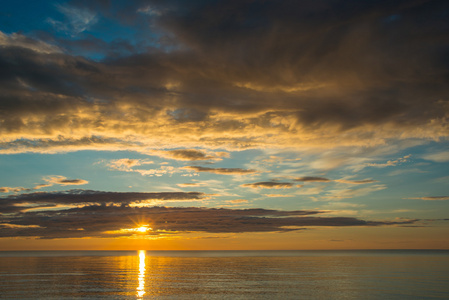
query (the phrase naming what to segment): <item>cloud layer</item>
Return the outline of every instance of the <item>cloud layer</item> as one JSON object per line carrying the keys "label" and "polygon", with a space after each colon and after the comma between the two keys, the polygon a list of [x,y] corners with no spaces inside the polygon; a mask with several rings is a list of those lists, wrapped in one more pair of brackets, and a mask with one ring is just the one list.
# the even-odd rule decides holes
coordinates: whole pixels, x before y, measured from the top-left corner
{"label": "cloud layer", "polygon": [[[135,228],[147,223],[152,229],[149,235],[196,232],[221,233],[266,232],[282,232],[294,230],[301,230],[306,227],[323,226],[376,226],[413,224],[418,220],[384,221],[369,221],[347,217],[317,217],[323,211],[311,210],[303,210],[289,211],[258,209],[239,209],[184,207],[130,207],[130,203],[147,199],[182,200],[201,199],[204,195],[200,193],[119,193],[73,190],[62,193],[39,193],[25,194],[1,199],[2,221],[0,225],[0,237],[23,237],[30,236],[44,238],[105,237],[129,236],[135,234]],[[67,205],[73,208],[53,209],[57,205]],[[36,208],[36,204],[40,206],[39,210],[26,210],[27,206]]]}
{"label": "cloud layer", "polygon": [[[80,44],[94,41],[54,38],[44,42],[18,33],[0,36],[1,128],[2,153],[32,151],[69,151],[92,148],[96,149],[115,148],[125,145],[130,149],[145,151],[149,148],[200,147],[237,149],[266,146],[306,146],[379,145],[390,139],[436,139],[448,137],[448,42],[443,38],[449,31],[445,23],[448,4],[443,1],[400,1],[390,2],[330,1],[324,0],[318,2],[240,1],[219,1],[209,6],[203,1],[151,1],[145,4],[137,1],[125,5],[115,19],[107,6],[97,3],[74,2],[72,6],[60,6],[59,11],[67,18],[70,34],[81,34],[97,21],[97,11],[121,24],[141,20],[150,24],[148,33],[157,36],[153,46],[126,55],[110,54],[115,45],[103,41],[95,46],[106,57],[98,62],[59,49],[72,49],[74,43]],[[207,159],[193,152],[172,152],[171,157],[182,159]],[[159,13],[143,14],[147,6]],[[123,41],[131,49],[135,48],[130,41]],[[62,26],[53,20],[54,26]]]}

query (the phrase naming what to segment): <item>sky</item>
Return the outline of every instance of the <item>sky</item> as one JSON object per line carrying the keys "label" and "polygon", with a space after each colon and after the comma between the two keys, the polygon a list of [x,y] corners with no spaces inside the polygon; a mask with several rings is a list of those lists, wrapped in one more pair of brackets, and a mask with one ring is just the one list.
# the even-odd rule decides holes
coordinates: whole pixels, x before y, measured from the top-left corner
{"label": "sky", "polygon": [[449,249],[449,1],[405,0],[407,1],[353,0],[279,1],[271,0],[31,1],[1,1],[0,31],[0,250],[130,250],[369,249]]}

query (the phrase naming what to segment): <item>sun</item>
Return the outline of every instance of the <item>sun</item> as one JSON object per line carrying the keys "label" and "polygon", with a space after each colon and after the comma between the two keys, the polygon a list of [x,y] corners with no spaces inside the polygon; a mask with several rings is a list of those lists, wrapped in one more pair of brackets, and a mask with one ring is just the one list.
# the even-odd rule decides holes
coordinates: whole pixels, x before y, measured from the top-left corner
{"label": "sun", "polygon": [[152,229],[147,226],[149,225],[144,225],[142,226],[141,226],[135,229],[137,232],[144,233],[148,231],[149,230],[150,230]]}

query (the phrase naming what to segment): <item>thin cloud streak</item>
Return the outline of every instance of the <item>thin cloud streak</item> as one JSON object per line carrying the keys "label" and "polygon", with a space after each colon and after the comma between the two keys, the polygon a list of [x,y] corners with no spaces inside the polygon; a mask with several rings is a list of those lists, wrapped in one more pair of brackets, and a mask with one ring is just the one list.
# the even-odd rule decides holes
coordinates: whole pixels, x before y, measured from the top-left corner
{"label": "thin cloud streak", "polygon": [[256,189],[259,188],[265,188],[272,189],[270,188],[279,189],[290,188],[294,185],[292,183],[284,182],[269,181],[265,182],[259,182],[247,184],[240,185],[243,187],[248,187]]}
{"label": "thin cloud streak", "polygon": [[416,199],[430,201],[438,201],[449,200],[449,196],[424,196],[426,197],[422,197],[408,198],[409,199]]}
{"label": "thin cloud streak", "polygon": [[330,182],[331,180],[327,178],[321,177],[305,176],[307,177],[302,177],[294,179],[295,181],[304,182]]}
{"label": "thin cloud streak", "polygon": [[354,180],[338,179],[340,180],[335,180],[336,182],[350,184],[354,184],[356,185],[361,184],[365,184],[374,183],[378,182],[378,181],[370,179],[360,180]]}
{"label": "thin cloud streak", "polygon": [[257,173],[257,171],[252,169],[232,168],[212,168],[197,166],[188,166],[183,168],[190,170],[192,170],[198,172],[206,172],[218,174],[223,175],[241,175]]}

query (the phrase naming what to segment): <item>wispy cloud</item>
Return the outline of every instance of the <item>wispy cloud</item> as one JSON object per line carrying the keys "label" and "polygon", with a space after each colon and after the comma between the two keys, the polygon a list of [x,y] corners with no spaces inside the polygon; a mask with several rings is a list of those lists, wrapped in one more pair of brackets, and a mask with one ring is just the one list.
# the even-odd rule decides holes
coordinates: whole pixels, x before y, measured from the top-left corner
{"label": "wispy cloud", "polygon": [[387,188],[385,185],[381,184],[376,184],[378,185],[373,185],[366,187],[354,189],[337,189],[331,190],[326,192],[326,196],[322,197],[325,199],[334,200],[351,198],[363,196],[377,191],[383,190]]}
{"label": "wispy cloud", "polygon": [[133,170],[133,167],[138,166],[150,164],[154,164],[154,162],[149,160],[136,159],[122,158],[124,159],[120,159],[109,161],[108,165],[111,169],[128,172],[135,172],[135,170]]}
{"label": "wispy cloud", "polygon": [[51,18],[47,18],[47,22],[53,25],[57,30],[65,32],[73,36],[75,36],[87,30],[98,21],[97,14],[88,9],[83,9],[68,5],[59,5],[59,4],[55,6],[59,12],[63,14],[65,19],[62,21],[58,21]]}
{"label": "wispy cloud", "polygon": [[407,174],[416,173],[427,173],[428,171],[423,170],[419,168],[408,168],[404,169],[401,169],[392,171],[387,174],[390,176],[395,176]]}
{"label": "wispy cloud", "polygon": [[443,151],[441,152],[431,153],[424,155],[423,156],[424,159],[440,163],[447,162],[449,162],[449,151]]}
{"label": "wispy cloud", "polygon": [[146,14],[152,16],[158,16],[162,14],[162,12],[156,8],[152,6],[148,5],[137,9],[137,12],[140,13]]}
{"label": "wispy cloud", "polygon": [[404,156],[394,160],[390,160],[385,163],[367,163],[366,166],[382,168],[391,166],[395,166],[399,164],[400,163],[404,163],[408,161],[411,156],[412,155],[408,155]]}
{"label": "wispy cloud", "polygon": [[174,167],[169,165],[162,165],[157,168],[145,169],[135,168],[137,167],[147,165],[153,165],[154,163],[153,161],[145,159],[133,159],[125,158],[123,159],[113,160],[108,163],[107,164],[111,170],[114,170],[126,172],[132,172],[137,173],[143,176],[156,176],[158,177],[166,175],[171,175],[178,172],[180,172],[184,169]]}

